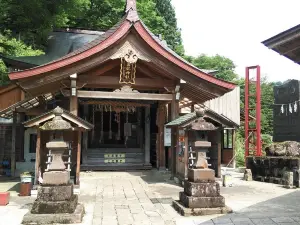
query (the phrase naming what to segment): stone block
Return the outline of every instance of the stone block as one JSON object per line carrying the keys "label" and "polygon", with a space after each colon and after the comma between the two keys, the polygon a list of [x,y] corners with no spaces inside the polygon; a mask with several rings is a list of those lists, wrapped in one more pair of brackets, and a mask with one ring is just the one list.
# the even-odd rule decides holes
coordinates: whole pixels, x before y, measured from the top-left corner
{"label": "stone block", "polygon": [[225,207],[225,199],[223,196],[213,197],[201,197],[187,196],[184,192],[180,192],[179,197],[180,197],[180,201],[185,207],[190,208],[208,208]]}
{"label": "stone block", "polygon": [[208,183],[196,183],[188,181],[185,181],[184,184],[184,193],[189,196],[202,197],[216,197],[220,196],[220,184],[216,182]]}
{"label": "stone block", "polygon": [[176,211],[177,211],[183,216],[201,216],[208,215],[223,214],[233,213],[232,209],[226,206],[225,207],[207,208],[187,208],[184,206],[178,201],[173,201],[172,205]]}
{"label": "stone block", "polygon": [[41,186],[38,188],[38,192],[37,199],[41,201],[62,201],[71,199],[71,198],[73,195],[73,185],[71,184],[67,185],[57,186]]}
{"label": "stone block", "polygon": [[214,182],[215,180],[215,171],[211,169],[188,169],[188,180],[192,182]]}
{"label": "stone block", "polygon": [[293,172],[286,171],[285,173],[284,171],[283,178],[283,182],[286,188],[292,188],[294,187],[294,183]]}
{"label": "stone block", "polygon": [[245,169],[244,176],[244,180],[247,181],[252,181],[253,180],[252,176],[252,172],[251,169]]}
{"label": "stone block", "polygon": [[83,205],[79,204],[78,204],[74,212],[73,213],[69,213],[49,214],[33,214],[29,211],[23,218],[22,224],[72,224],[81,223],[84,213],[84,209]]}
{"label": "stone block", "polygon": [[43,184],[46,185],[57,185],[68,184],[70,179],[68,171],[51,171],[49,172],[45,172],[43,175]]}
{"label": "stone block", "polygon": [[72,213],[75,211],[78,201],[78,195],[73,195],[69,200],[63,201],[46,201],[36,200],[33,204],[31,211],[32,214],[46,214],[65,213]]}

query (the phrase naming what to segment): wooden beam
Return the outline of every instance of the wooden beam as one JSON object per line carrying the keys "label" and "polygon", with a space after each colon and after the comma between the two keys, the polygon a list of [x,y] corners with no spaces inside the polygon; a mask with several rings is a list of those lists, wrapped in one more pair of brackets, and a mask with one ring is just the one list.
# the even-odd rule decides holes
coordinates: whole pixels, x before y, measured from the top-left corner
{"label": "wooden beam", "polygon": [[[115,76],[100,76],[94,77],[87,75],[80,75],[78,78],[78,86],[82,86],[83,84],[90,85],[96,85],[102,87],[109,87],[120,86],[119,81],[119,77]],[[165,87],[171,87],[175,85],[174,81],[165,79],[161,79],[141,78],[136,78],[133,87],[140,87],[144,88],[145,87],[158,89],[162,89]]]}
{"label": "wooden beam", "polygon": [[[160,94],[140,93],[135,93],[117,92],[113,92],[93,91],[87,91],[79,90],[76,95],[80,98],[86,98],[105,99],[123,99],[134,100],[132,99],[139,100],[144,100],[163,101],[171,101],[172,99],[172,94]],[[64,96],[70,96],[70,92],[69,94],[68,91],[63,91]]]}
{"label": "wooden beam", "polygon": [[81,159],[80,161],[81,157],[81,131],[78,131],[78,136],[77,151],[77,156],[76,171],[76,185],[80,185],[80,165]]}
{"label": "wooden beam", "polygon": [[35,168],[35,175],[34,184],[37,185],[38,183],[39,170],[40,162],[40,155],[41,139],[41,131],[37,126],[36,130],[37,128],[37,136],[36,147],[36,151]]}
{"label": "wooden beam", "polygon": [[16,158],[15,160],[16,154],[16,135],[17,119],[17,112],[14,111],[13,113],[13,117],[12,132],[12,138],[11,155],[11,176],[13,177],[15,176],[16,162]]}

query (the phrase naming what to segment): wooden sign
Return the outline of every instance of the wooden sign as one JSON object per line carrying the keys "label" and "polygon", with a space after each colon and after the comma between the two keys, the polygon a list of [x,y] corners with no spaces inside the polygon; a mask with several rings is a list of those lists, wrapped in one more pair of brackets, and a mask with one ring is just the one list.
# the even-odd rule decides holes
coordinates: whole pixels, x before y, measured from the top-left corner
{"label": "wooden sign", "polygon": [[114,153],[112,154],[104,154],[104,159],[105,157],[104,163],[124,163],[127,161],[125,160],[126,154],[122,153]]}

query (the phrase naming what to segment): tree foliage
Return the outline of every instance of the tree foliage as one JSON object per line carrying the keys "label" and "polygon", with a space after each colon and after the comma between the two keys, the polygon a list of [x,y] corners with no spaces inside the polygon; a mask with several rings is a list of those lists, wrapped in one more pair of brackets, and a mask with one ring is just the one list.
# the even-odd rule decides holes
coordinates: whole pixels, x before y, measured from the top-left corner
{"label": "tree foliage", "polygon": [[235,81],[238,77],[238,76],[235,72],[235,66],[232,60],[226,57],[218,55],[212,56],[204,55],[206,54],[201,54],[200,56],[196,57],[187,56],[184,58],[196,66],[201,69],[208,69],[217,70],[216,77],[223,80],[230,81],[230,82]]}
{"label": "tree foliage", "polygon": [[[43,48],[46,42],[47,35],[54,27],[74,27],[87,29],[106,30],[110,28],[120,20],[124,14],[125,4],[125,0],[35,0],[0,0],[0,33],[6,30],[10,30],[15,37],[36,48]],[[177,26],[177,22],[174,9],[171,4],[170,0],[137,0],[137,6],[140,17],[143,21],[155,35],[161,35],[167,42],[171,48],[179,54],[183,56],[184,52],[181,37],[181,33]]]}
{"label": "tree foliage", "polygon": [[[44,53],[40,50],[35,50],[31,48],[33,47],[28,46],[23,42],[11,37],[9,33],[6,32],[6,35],[0,35],[0,54],[6,56],[31,56],[43,54]],[[7,84],[9,80],[7,76],[7,69],[2,60],[0,60],[0,84]]]}

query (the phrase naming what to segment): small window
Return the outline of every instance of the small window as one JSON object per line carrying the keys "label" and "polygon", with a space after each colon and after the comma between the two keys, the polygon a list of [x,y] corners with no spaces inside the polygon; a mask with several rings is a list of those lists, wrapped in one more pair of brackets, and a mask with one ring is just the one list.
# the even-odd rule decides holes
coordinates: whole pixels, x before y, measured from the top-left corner
{"label": "small window", "polygon": [[223,138],[223,148],[228,149],[232,149],[233,147],[233,130],[231,129],[224,129]]}
{"label": "small window", "polygon": [[29,150],[29,153],[36,153],[36,146],[37,138],[37,134],[30,134]]}

